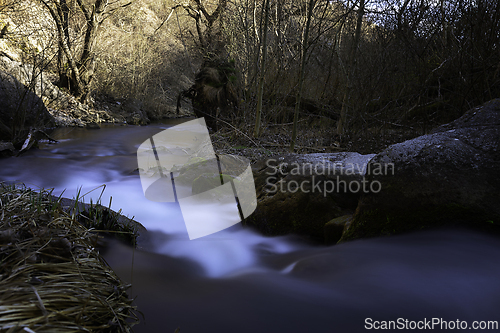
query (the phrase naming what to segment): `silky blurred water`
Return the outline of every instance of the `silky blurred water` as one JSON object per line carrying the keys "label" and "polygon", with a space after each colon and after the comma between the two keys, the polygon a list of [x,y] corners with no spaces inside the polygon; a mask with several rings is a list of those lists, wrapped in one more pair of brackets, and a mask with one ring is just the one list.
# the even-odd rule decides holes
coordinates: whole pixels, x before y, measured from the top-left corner
{"label": "silky blurred water", "polygon": [[[240,224],[212,235],[190,241],[177,204],[152,202],[145,199],[137,170],[136,150],[142,142],[171,125],[159,124],[145,127],[107,127],[97,130],[74,128],[60,129],[51,134],[59,143],[41,145],[41,149],[29,151],[20,157],[0,159],[0,180],[21,181],[31,187],[54,188],[54,194],[72,198],[80,193],[87,202],[101,198],[102,203],[118,210],[140,222],[152,233],[144,250],[134,250],[115,242],[104,257],[124,280],[132,282],[131,296],[136,296],[136,303],[145,314],[147,320],[136,328],[136,332],[174,332],[178,326],[182,332],[347,332],[365,331],[365,318],[381,321],[398,319],[419,320],[437,318],[468,321],[471,325],[474,320],[500,320],[498,310],[500,306],[500,240],[494,237],[466,230],[438,230],[385,238],[363,240],[327,247],[309,244],[295,236],[264,237]],[[106,188],[101,197],[103,183]]]}

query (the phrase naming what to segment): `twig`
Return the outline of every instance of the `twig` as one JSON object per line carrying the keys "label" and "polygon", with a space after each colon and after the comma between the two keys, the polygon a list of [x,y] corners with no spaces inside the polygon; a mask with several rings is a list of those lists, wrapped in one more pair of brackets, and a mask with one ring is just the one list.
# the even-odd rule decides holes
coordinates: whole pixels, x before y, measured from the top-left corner
{"label": "twig", "polygon": [[37,133],[40,133],[46,137],[49,141],[50,142],[54,143],[58,143],[58,141],[50,137],[48,134],[41,130],[36,130]]}
{"label": "twig", "polygon": [[[326,146],[317,148],[313,147],[305,146],[296,146],[297,149],[309,149],[317,151],[321,151],[320,152],[326,149],[344,150],[344,148],[337,147],[331,146]],[[262,147],[271,147],[288,148],[289,146],[287,145],[271,143],[263,143]]]}
{"label": "twig", "polygon": [[246,134],[235,127],[231,124],[219,118],[217,120],[222,122],[228,125],[236,131],[244,136],[251,142],[256,146],[258,147],[259,145],[262,149],[263,147],[263,146],[259,144],[258,144],[254,141]]}
{"label": "twig", "polygon": [[[266,125],[266,127],[270,127],[281,126],[293,125],[293,122],[289,122],[291,123],[275,124],[270,124]],[[297,123],[306,121],[308,119],[301,119],[303,120],[299,120]]]}
{"label": "twig", "polygon": [[154,32],[153,35],[156,34],[157,31],[169,20],[173,13],[178,7],[183,6],[181,5],[177,5],[173,7],[172,7],[171,11],[167,18],[162,22]]}
{"label": "twig", "polygon": [[[394,123],[383,120],[378,119],[368,114],[364,114],[367,116],[377,121],[381,122],[385,124],[389,124],[395,126],[408,128],[413,130],[414,128],[410,126],[399,124]],[[414,107],[409,110],[412,110],[416,107]]]}

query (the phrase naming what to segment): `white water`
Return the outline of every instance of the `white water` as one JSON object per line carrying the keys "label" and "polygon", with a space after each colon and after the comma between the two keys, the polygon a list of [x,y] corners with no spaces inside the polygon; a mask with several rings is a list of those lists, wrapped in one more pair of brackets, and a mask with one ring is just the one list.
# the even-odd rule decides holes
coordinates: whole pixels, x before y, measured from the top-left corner
{"label": "white water", "polygon": [[[141,143],[150,136],[166,128],[165,126],[106,128],[98,131],[82,129],[63,129],[54,133],[55,138],[61,141],[57,144],[44,144],[41,150],[32,151],[19,158],[0,160],[2,171],[2,180],[21,180],[29,187],[54,188],[53,194],[73,198],[79,195],[86,202],[101,200],[103,205],[108,206],[111,199],[111,208],[115,210],[122,209],[124,214],[140,222],[150,231],[157,231],[167,234],[169,241],[153,244],[148,250],[172,256],[191,259],[201,266],[208,277],[219,277],[243,269],[247,271],[258,263],[257,252],[264,250],[268,253],[283,253],[300,249],[302,246],[284,237],[276,238],[266,238],[247,228],[242,228],[241,224],[206,237],[190,241],[182,217],[178,204],[148,201],[144,196],[138,173],[133,171],[137,168],[136,150]],[[211,207],[204,207],[200,218],[207,218]]]}
{"label": "white water", "polygon": [[140,222],[153,233],[147,251],[135,251],[116,243],[105,257],[122,278],[133,283],[132,296],[137,296],[137,304],[146,315],[146,321],[136,329],[140,332],[173,332],[178,325],[185,332],[364,332],[364,318],[371,317],[376,320],[394,320],[400,317],[413,320],[436,317],[451,320],[499,320],[500,296],[500,265],[500,241],[496,238],[466,230],[441,230],[394,237],[358,241],[331,247],[311,246],[292,236],[266,238],[240,224],[213,235],[190,241],[177,204],[151,202],[144,198],[136,166],[136,149],[140,144],[165,126],[103,128],[97,131],[81,129],[67,129],[54,134],[60,143],[29,152],[21,157],[0,160],[0,180],[20,180],[32,187],[54,188],[54,195],[62,193],[69,198],[95,190],[85,195],[85,202],[96,201],[101,193],[100,185],[107,184],[101,201],[106,206],[112,196],[112,208],[118,210]]}

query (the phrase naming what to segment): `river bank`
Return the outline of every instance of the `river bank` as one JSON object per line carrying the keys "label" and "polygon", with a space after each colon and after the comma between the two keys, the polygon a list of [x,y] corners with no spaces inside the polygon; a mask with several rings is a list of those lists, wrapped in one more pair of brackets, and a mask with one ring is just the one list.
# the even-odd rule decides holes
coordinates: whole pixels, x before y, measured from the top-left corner
{"label": "river bank", "polygon": [[0,53],[0,103],[2,107],[0,111],[0,156],[8,156],[17,155],[36,145],[39,140],[53,140],[50,135],[54,128],[67,127],[77,127],[91,129],[99,129],[101,124],[134,125],[147,125],[150,121],[140,102],[133,100],[116,100],[104,97],[91,98],[87,104],[83,104],[65,90],[60,88],[54,84],[57,80],[56,76],[49,72],[43,72],[31,65],[17,61],[6,53]]}
{"label": "river bank", "polygon": [[[8,185],[0,182],[0,243],[2,244],[0,253],[1,269],[0,289],[1,311],[0,318],[2,330],[20,329],[31,332],[79,331],[83,330],[95,332],[132,332],[131,328],[138,320],[136,309],[126,291],[130,286],[122,281],[103,259],[97,249],[103,228],[121,235],[127,234],[131,240],[136,239],[130,224],[119,224],[116,218],[111,212],[95,205],[80,211],[77,203],[71,207],[64,207],[69,201],[63,203],[45,190],[35,191],[18,184]],[[113,222],[108,221],[115,218]]]}

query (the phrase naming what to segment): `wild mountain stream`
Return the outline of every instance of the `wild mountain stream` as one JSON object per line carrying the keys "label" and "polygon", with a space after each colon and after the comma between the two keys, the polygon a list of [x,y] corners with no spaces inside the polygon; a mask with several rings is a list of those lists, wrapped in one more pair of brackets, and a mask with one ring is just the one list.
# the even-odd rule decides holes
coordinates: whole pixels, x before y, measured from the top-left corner
{"label": "wild mountain stream", "polygon": [[153,202],[144,197],[138,172],[136,152],[139,145],[153,135],[171,126],[172,122],[142,127],[105,127],[99,130],[72,128],[59,129],[51,135],[60,142],[56,144],[42,144],[40,149],[30,151],[17,158],[0,159],[0,180],[24,182],[29,187],[54,188],[54,194],[72,198],[96,189],[85,196],[85,201],[96,200],[101,194],[100,185],[107,184],[101,201],[106,206],[112,196],[112,208],[142,223],[151,233],[141,250],[134,250],[118,242],[111,244],[105,255],[106,260],[121,277],[133,285],[129,292],[146,318],[133,329],[137,332],[172,333],[179,327],[182,333],[236,333],[362,332],[368,329],[383,328],[388,325],[405,330],[420,328],[462,329],[489,325],[487,321],[500,321],[500,238],[461,229],[437,230],[384,238],[361,240],[328,247],[309,244],[295,236],[265,237],[240,224],[206,237],[189,240],[178,204]]}

